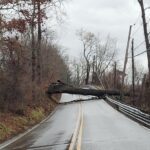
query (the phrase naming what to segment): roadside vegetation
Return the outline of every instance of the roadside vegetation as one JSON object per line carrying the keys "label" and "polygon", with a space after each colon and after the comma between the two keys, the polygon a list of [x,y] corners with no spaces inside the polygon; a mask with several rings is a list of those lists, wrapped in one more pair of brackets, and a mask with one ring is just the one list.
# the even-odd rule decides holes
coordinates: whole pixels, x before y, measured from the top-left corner
{"label": "roadside vegetation", "polygon": [[[77,85],[88,84],[98,85],[102,89],[119,90],[122,94],[118,97],[116,99],[138,108],[147,113],[150,113],[150,48],[149,27],[149,23],[150,25],[148,14],[149,7],[147,7],[147,3],[142,0],[137,0],[141,13],[141,17],[138,19],[143,22],[140,27],[143,31],[144,39],[141,43],[135,45],[136,41],[136,35],[137,29],[136,31],[135,27],[137,23],[130,25],[129,29],[129,33],[127,36],[127,46],[124,51],[125,57],[120,58],[118,55],[117,40],[109,36],[105,39],[100,36],[100,33],[94,33],[84,29],[77,30],[77,35],[82,45],[82,55],[80,55],[80,59],[74,59],[72,62],[72,66],[74,74],[72,76],[72,80],[73,84]],[[148,55],[147,56],[147,65],[143,66],[141,62],[137,62],[136,58],[144,54]],[[122,92],[130,92],[130,97],[125,97]],[[146,50],[138,53],[137,50],[142,50],[144,46]]]}
{"label": "roadside vegetation", "polygon": [[[121,96],[116,98],[131,105],[135,106],[148,113],[150,113],[150,63],[148,64],[149,71],[143,69],[143,66],[135,62],[133,65],[133,59],[136,56],[132,56],[132,61],[129,63],[125,60],[124,64],[128,67],[123,72],[123,66],[118,59],[117,50],[118,52],[117,41],[115,38],[108,36],[105,38],[100,38],[98,33],[93,33],[83,29],[77,30],[77,37],[80,41],[82,45],[82,53],[81,57],[70,62],[67,56],[62,52],[62,48],[57,42],[57,36],[55,31],[52,27],[56,25],[56,23],[61,23],[65,14],[63,8],[63,0],[13,0],[1,0],[0,3],[0,142],[10,138],[13,136],[26,130],[30,127],[36,124],[42,120],[53,111],[57,104],[54,100],[48,98],[45,93],[49,84],[59,80],[65,83],[72,84],[78,86],[87,84],[91,84],[97,86],[102,89],[118,90],[122,91],[130,92],[132,96],[128,97]],[[148,55],[148,61],[150,62],[150,55],[149,51],[150,47],[148,33],[144,30],[146,45],[146,51]],[[61,95],[55,95],[55,100],[59,101]],[[128,42],[128,47],[131,48],[131,39]],[[141,2],[144,0],[138,0],[141,7]],[[134,46],[132,41],[132,50],[134,50]],[[145,28],[145,22],[143,22]]]}
{"label": "roadside vegetation", "polygon": [[55,103],[51,101],[46,101],[46,107],[41,106],[37,107],[39,106],[33,108],[32,106],[24,108],[24,115],[19,115],[9,111],[7,113],[1,112],[0,115],[0,142],[1,142],[7,139],[11,138],[11,137],[23,132],[28,129],[34,125],[38,123],[48,116],[50,112],[52,112],[56,106],[56,103]]}
{"label": "roadside vegetation", "polygon": [[[65,54],[62,53],[61,47],[56,42],[57,37],[53,29],[48,29],[45,24],[46,20],[50,17],[49,23],[60,23],[58,19],[63,19],[63,15],[61,14],[63,10],[61,5],[64,1],[54,0],[50,1],[46,0],[31,0],[27,1],[21,0],[18,1],[14,0],[2,0],[0,3],[0,142],[13,136],[19,133],[24,131],[33,125],[39,122],[52,112],[56,106],[54,102],[46,96],[45,92],[49,84],[58,80],[62,80],[66,82],[69,80],[69,69],[67,63],[68,63]],[[55,97],[59,101],[60,96],[59,95]]]}
{"label": "roadside vegetation", "polygon": [[[118,58],[117,51],[118,53],[117,45],[117,41],[109,36],[101,41],[98,35],[96,34],[82,29],[77,32],[79,34],[77,34],[82,44],[83,49],[82,52],[83,52],[80,59],[76,59],[72,61],[72,66],[74,74],[72,76],[72,81],[74,85],[90,84],[99,86],[102,89],[117,90],[130,93],[130,97],[126,97],[122,95],[117,97],[113,97],[126,103],[133,106],[138,108],[147,113],[150,113],[150,83],[149,74],[145,67],[138,63],[135,57],[135,62],[133,67],[132,61],[133,62],[131,58],[129,59],[128,57],[128,61],[125,73],[123,72],[123,68],[119,60],[118,62]],[[131,41],[129,43],[131,46]],[[124,81],[123,83],[123,79],[124,77]],[[129,48],[128,51],[130,50]]]}

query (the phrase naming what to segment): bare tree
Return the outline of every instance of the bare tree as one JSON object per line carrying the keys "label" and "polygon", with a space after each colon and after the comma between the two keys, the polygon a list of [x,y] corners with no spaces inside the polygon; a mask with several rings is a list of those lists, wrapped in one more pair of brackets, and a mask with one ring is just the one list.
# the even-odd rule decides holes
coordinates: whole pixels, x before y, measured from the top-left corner
{"label": "bare tree", "polygon": [[[81,41],[82,41],[83,47],[83,54],[86,64],[86,74],[85,83],[88,84],[89,82],[90,75],[93,74],[92,76],[98,76],[95,78],[99,78],[100,81],[102,77],[103,75],[106,71],[111,65],[111,63],[112,63],[116,53],[116,41],[115,39],[111,39],[108,35],[107,39],[102,42],[101,41],[98,35],[96,35],[93,33],[85,31],[82,28],[78,33],[79,36]],[[91,68],[92,66],[92,70]],[[93,81],[93,78],[92,79]]]}
{"label": "bare tree", "polygon": [[71,64],[72,78],[72,80],[73,84],[78,85],[80,85],[85,84],[86,72],[86,63],[82,55],[81,56],[79,59],[74,59],[72,63]]}
{"label": "bare tree", "polygon": [[[21,0],[2,0],[0,3],[0,109],[5,107],[8,111],[10,106],[14,109],[21,108],[22,105],[21,100],[28,104],[37,105],[44,97],[45,93],[44,89],[46,85],[59,79],[62,80],[69,81],[70,75],[68,64],[64,57],[60,52],[60,48],[54,44],[52,40],[45,37],[44,33],[50,34],[45,29],[44,20],[48,19],[47,16],[49,13],[54,19],[55,13],[50,13],[46,10],[52,8],[51,11],[55,9],[60,9],[60,5],[62,1],[56,0],[50,0],[52,1],[44,0],[29,0],[25,1]],[[41,80],[41,84],[36,86],[38,82],[35,82]],[[35,99],[34,103],[31,101]],[[8,9],[11,11],[6,11]],[[18,107],[15,105],[18,104]],[[6,18],[9,17],[9,19]]]}
{"label": "bare tree", "polygon": [[78,36],[79,36],[81,41],[83,45],[83,55],[86,62],[86,75],[85,84],[88,84],[89,82],[90,73],[91,67],[91,63],[95,49],[96,38],[94,34],[90,32],[85,31],[82,29],[78,32]]}
{"label": "bare tree", "polygon": [[99,77],[101,77],[106,70],[107,69],[108,69],[113,61],[114,58],[116,53],[116,40],[112,39],[108,36],[106,40],[107,41],[102,44],[101,43],[99,39],[97,37],[97,42],[95,51],[96,61],[95,66],[96,64],[95,68],[96,66],[96,71]]}

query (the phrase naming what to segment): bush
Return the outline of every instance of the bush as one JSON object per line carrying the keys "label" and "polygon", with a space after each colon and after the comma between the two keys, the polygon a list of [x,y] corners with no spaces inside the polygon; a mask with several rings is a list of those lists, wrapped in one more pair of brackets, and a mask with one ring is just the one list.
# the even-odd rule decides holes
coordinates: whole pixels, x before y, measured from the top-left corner
{"label": "bush", "polygon": [[5,124],[0,123],[0,140],[4,139],[5,138],[11,133],[11,129],[5,126]]}
{"label": "bush", "polygon": [[45,115],[44,116],[44,112],[43,108],[36,108],[36,109],[31,111],[29,118],[30,122],[33,123],[40,121]]}

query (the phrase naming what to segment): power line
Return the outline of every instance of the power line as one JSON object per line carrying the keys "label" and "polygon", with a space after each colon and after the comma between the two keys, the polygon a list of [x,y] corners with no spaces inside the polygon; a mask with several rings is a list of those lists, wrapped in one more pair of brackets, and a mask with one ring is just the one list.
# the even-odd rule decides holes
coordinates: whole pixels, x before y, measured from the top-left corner
{"label": "power line", "polygon": [[141,23],[139,27],[132,33],[132,37],[139,31],[143,24]]}
{"label": "power line", "polygon": [[145,53],[146,52],[148,51],[144,51],[134,56],[135,57],[139,56]]}
{"label": "power line", "polygon": [[145,40],[143,41],[138,45],[133,49],[135,50],[142,46],[145,42]]}
{"label": "power line", "polygon": [[[138,32],[141,27],[142,27],[143,23],[140,23],[140,26],[132,33],[132,37]],[[140,47],[145,43],[145,40],[143,41],[134,48],[134,50],[136,50]],[[133,25],[133,26],[137,26],[135,25],[137,24],[140,17],[140,14],[137,18],[137,19]],[[148,51],[144,51],[134,56],[135,57],[139,56],[145,53],[146,52]],[[124,58],[119,58],[121,59],[117,59],[116,61],[123,61]],[[147,24],[149,24],[150,22],[150,17],[149,19]],[[130,57],[129,57],[127,58],[132,58]],[[150,32],[149,33],[150,35]]]}
{"label": "power line", "polygon": [[[145,40],[143,41],[138,45],[133,49],[136,50],[145,43]],[[144,51],[134,56],[135,57],[136,57],[145,53],[146,52],[148,51]],[[124,57],[121,58],[116,60],[117,61],[123,61]],[[127,57],[130,58],[132,57]]]}
{"label": "power line", "polygon": [[[141,55],[145,53],[146,52],[147,52],[147,50],[140,53],[133,56],[136,57]],[[129,57],[127,58],[131,58],[133,57]]]}
{"label": "power line", "polygon": [[150,23],[150,19],[149,17],[147,25],[148,24]]}
{"label": "power line", "polygon": [[[141,18],[141,13],[139,11],[139,14],[135,22],[135,24],[134,22],[132,26],[136,26]],[[140,24],[140,25],[135,31],[132,35],[132,36],[135,35],[136,31],[137,33],[138,31],[141,27],[142,24]]]}
{"label": "power line", "polygon": [[141,13],[139,11],[139,14],[134,24],[133,23],[134,27],[138,22],[141,17]]}
{"label": "power line", "polygon": [[[140,53],[135,55],[134,57],[140,56],[141,55],[145,53],[146,52],[147,52],[147,50]],[[125,58],[120,59],[116,60],[117,61],[121,61]],[[128,57],[130,59],[133,57]]]}
{"label": "power line", "polygon": [[[140,23],[140,26],[132,33],[132,38],[140,29],[142,27],[143,23]],[[138,23],[138,18],[137,21],[132,25],[135,26]],[[148,25],[150,23],[150,17],[147,23]],[[139,17],[138,17],[139,18]]]}

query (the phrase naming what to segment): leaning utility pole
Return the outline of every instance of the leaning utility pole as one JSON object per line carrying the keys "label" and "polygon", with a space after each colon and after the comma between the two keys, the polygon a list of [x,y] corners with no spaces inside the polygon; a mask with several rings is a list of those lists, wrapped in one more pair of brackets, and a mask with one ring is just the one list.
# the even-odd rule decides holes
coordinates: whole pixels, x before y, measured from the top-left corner
{"label": "leaning utility pole", "polygon": [[123,72],[122,81],[122,90],[123,92],[124,84],[124,80],[126,72],[126,68],[128,60],[128,54],[130,41],[131,37],[132,25],[130,25],[129,31],[127,44],[125,57],[124,64]]}
{"label": "leaning utility pole", "polygon": [[150,78],[150,43],[148,35],[148,31],[147,24],[146,20],[145,11],[143,0],[138,0],[139,3],[141,8],[142,16],[143,24],[144,34],[146,46],[147,54],[148,62],[149,76],[149,80]]}
{"label": "leaning utility pole", "polygon": [[134,105],[134,101],[135,89],[135,77],[134,79],[135,75],[135,71],[134,58],[134,39],[132,39],[132,49],[131,47],[132,55],[132,92],[133,96],[132,94],[133,98],[133,103]]}

